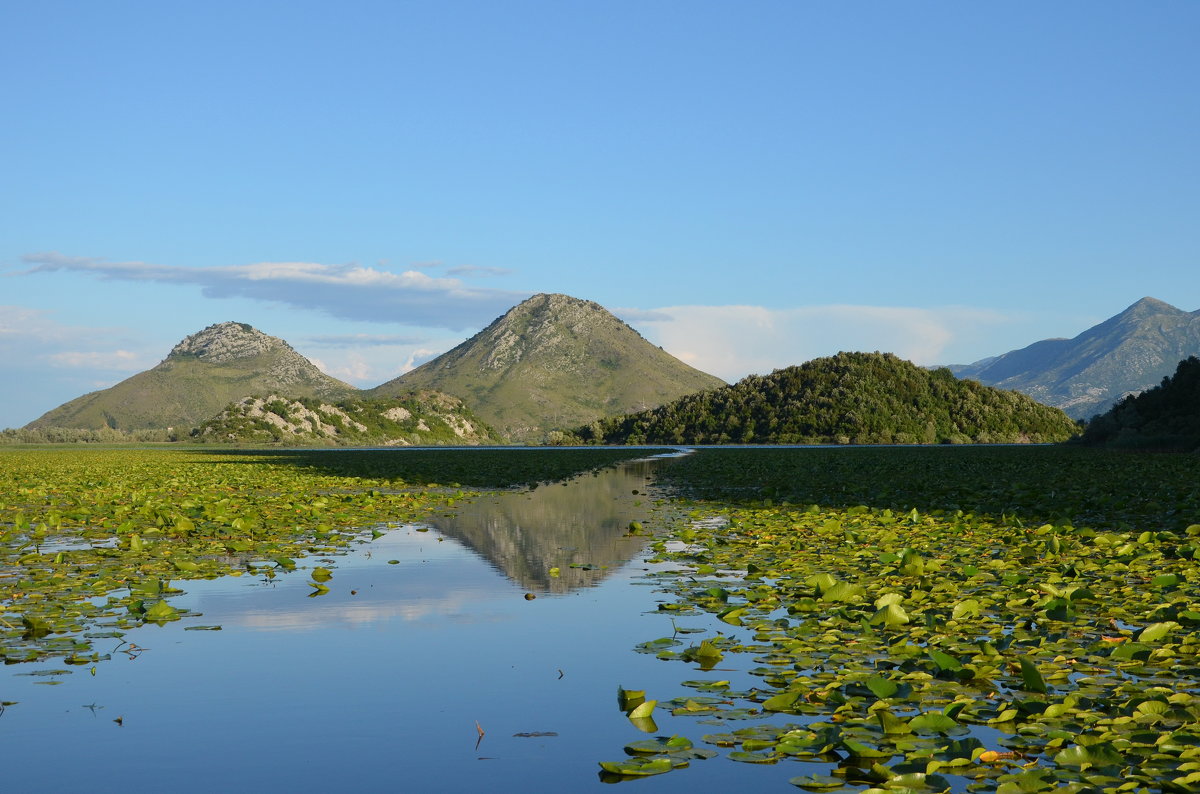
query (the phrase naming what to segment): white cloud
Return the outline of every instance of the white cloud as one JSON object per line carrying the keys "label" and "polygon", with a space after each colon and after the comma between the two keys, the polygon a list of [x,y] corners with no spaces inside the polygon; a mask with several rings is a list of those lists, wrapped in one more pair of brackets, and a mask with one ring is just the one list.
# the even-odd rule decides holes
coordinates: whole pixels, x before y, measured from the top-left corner
{"label": "white cloud", "polygon": [[495,267],[486,267],[471,265],[463,265],[450,268],[445,272],[449,275],[454,276],[469,276],[492,277],[498,277],[510,275],[512,271],[508,269]]}
{"label": "white cloud", "polygon": [[23,261],[35,265],[22,275],[59,271],[86,273],[104,280],[137,281],[199,286],[204,296],[212,298],[245,298],[324,312],[332,316],[351,320],[394,323],[457,330],[482,327],[530,294],[470,287],[457,278],[435,278],[412,269],[398,273],[356,265],[330,265],[300,262],[271,262],[229,266],[185,267],[134,262],[108,262],[99,258],[72,257],[52,252],[25,256]]}
{"label": "white cloud", "polygon": [[[49,311],[20,306],[0,306],[0,344],[29,341],[48,343],[57,340],[71,338],[74,334],[70,328],[59,324],[52,319]],[[76,329],[83,332],[89,329]]]}
{"label": "white cloud", "polygon": [[390,600],[380,603],[326,603],[298,610],[276,609],[269,611],[252,611],[223,619],[222,623],[248,627],[263,631],[283,630],[292,632],[318,629],[325,626],[360,628],[380,623],[401,622],[418,622],[431,619],[445,620],[450,619],[460,623],[488,623],[509,619],[478,607],[473,594],[461,593],[440,594],[436,593],[423,593],[411,600]]}
{"label": "white cloud", "polygon": [[369,361],[365,356],[354,352],[344,353],[334,364],[329,364],[324,359],[308,356],[309,360],[319,369],[326,374],[357,386],[372,385],[377,385],[376,379],[379,366],[376,362]]}
{"label": "white cloud", "polygon": [[[974,339],[983,328],[1009,322],[1013,319],[996,311],[966,307],[925,308],[835,305],[774,309],[758,306],[667,306],[642,313],[647,318],[634,321],[645,337],[692,366],[732,382],[752,373],[760,374],[842,351],[887,351],[921,365],[960,363],[955,357],[965,341]],[[622,315],[629,318],[633,313],[622,310]]]}
{"label": "white cloud", "polygon": [[627,323],[632,324],[644,322],[658,322],[671,320],[671,316],[660,310],[647,310],[636,308],[623,307],[611,309],[611,312],[616,316]]}
{"label": "white cloud", "polygon": [[134,372],[147,368],[142,356],[134,352],[126,350],[114,350],[112,351],[92,351],[88,352],[68,351],[47,355],[48,361],[54,366],[60,367],[94,369],[129,372]]}
{"label": "white cloud", "polygon": [[[314,365],[327,374],[361,388],[368,388],[377,386],[411,370],[420,364],[448,350],[462,340],[449,338],[442,340],[411,340],[393,343],[387,343],[371,339],[356,345],[357,335],[348,335],[343,343],[329,346],[333,352],[328,356],[305,355]],[[418,342],[429,342],[429,346],[413,346]],[[440,343],[444,347],[434,347]],[[404,340],[408,338],[395,337]]]}
{"label": "white cloud", "polygon": [[448,351],[444,350],[436,350],[428,348],[417,348],[412,353],[396,373],[396,376],[408,372],[426,362]]}
{"label": "white cloud", "polygon": [[86,392],[110,386],[130,373],[147,368],[157,362],[161,350],[139,349],[145,338],[118,327],[97,327],[68,325],[58,321],[56,312],[19,305],[0,306],[0,369],[19,379],[23,388],[9,391],[0,402],[0,426],[21,426],[53,407]]}
{"label": "white cloud", "polygon": [[337,348],[351,348],[385,346],[406,346],[424,343],[428,341],[425,337],[379,334],[346,334],[344,335],[321,335],[304,337],[303,341],[314,346]]}
{"label": "white cloud", "polygon": [[[129,330],[114,327],[73,326],[60,323],[55,316],[56,312],[23,306],[0,306],[0,355],[12,356],[28,362],[57,355],[67,355],[74,351],[95,349],[78,355],[88,355],[106,351],[111,355],[119,344],[128,343]],[[130,352],[122,349],[121,354]]]}

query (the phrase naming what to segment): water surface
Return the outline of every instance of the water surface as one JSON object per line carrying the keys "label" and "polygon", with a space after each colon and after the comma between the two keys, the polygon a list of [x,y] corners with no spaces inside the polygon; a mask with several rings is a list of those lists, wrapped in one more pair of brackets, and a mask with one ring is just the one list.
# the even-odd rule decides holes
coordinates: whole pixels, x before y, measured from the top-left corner
{"label": "water surface", "polygon": [[[647,570],[643,537],[624,537],[629,521],[665,522],[646,492],[653,464],[642,462],[527,492],[488,497],[431,519],[433,529],[399,528],[341,557],[301,560],[299,569],[269,581],[248,576],[178,583],[187,593],[170,598],[172,605],[199,613],[163,626],[148,625],[96,646],[113,657],[90,669],[53,663],[9,665],[0,671],[0,701],[17,701],[0,712],[6,791],[329,791],[569,791],[600,786],[598,761],[622,759],[624,744],[644,737],[615,706],[618,685],[665,699],[689,693],[678,686],[685,669],[630,650],[635,644],[673,633],[670,618],[655,611],[659,595],[640,578]],[[715,759],[635,784],[643,791],[703,791],[751,784],[763,771]],[[328,594],[310,598],[309,571],[318,564],[333,568]],[[659,733],[697,734],[695,722],[659,715]],[[38,670],[72,670],[54,678],[27,675]],[[800,769],[769,775],[777,786]],[[221,631],[186,630],[215,624]]]}

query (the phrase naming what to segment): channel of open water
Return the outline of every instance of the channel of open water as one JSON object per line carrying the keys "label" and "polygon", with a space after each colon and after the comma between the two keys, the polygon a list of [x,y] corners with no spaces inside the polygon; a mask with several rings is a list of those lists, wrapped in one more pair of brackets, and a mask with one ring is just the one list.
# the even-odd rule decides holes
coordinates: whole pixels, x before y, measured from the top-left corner
{"label": "channel of open water", "polygon": [[[297,570],[268,580],[248,576],[174,583],[186,591],[169,602],[196,613],[163,626],[147,625],[96,647],[112,659],[53,678],[28,674],[62,662],[11,665],[0,669],[0,701],[17,701],[0,712],[4,792],[379,791],[432,792],[576,791],[601,785],[598,762],[624,759],[624,744],[646,738],[617,707],[617,687],[647,690],[647,698],[666,700],[691,693],[679,685],[691,666],[633,652],[635,644],[673,634],[672,618],[656,609],[663,597],[647,579],[646,538],[626,536],[630,521],[643,521],[648,529],[682,519],[647,494],[658,461],[648,459],[523,492],[490,495],[431,518],[427,526],[397,528],[341,557],[301,559]],[[786,779],[810,771],[804,763],[777,769],[713,758],[670,773],[627,783],[643,791],[793,790]],[[686,734],[700,746],[698,725],[659,709],[657,735]],[[313,598],[308,573],[319,564],[333,569],[328,593]],[[221,631],[187,629],[219,625]]]}

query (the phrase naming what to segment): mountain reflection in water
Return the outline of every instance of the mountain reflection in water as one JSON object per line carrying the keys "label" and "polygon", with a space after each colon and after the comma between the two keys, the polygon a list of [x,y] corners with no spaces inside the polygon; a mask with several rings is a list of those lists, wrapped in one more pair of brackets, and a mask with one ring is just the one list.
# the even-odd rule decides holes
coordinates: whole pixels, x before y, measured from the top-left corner
{"label": "mountain reflection in water", "polygon": [[[562,593],[597,584],[611,571],[632,559],[645,545],[646,536],[629,536],[629,523],[651,519],[654,506],[646,492],[656,460],[639,460],[580,476],[564,482],[542,485],[531,491],[502,493],[458,504],[452,513],[433,517],[428,524],[473,550],[509,578],[531,591]],[[551,568],[559,568],[559,576],[551,576]]]}

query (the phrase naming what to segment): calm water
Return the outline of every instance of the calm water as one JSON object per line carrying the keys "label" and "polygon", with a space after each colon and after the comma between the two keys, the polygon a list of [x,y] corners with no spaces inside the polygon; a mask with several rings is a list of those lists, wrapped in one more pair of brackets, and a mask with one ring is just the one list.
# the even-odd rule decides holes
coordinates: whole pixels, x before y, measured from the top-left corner
{"label": "calm water", "polygon": [[[61,663],[7,666],[0,671],[0,701],[19,701],[0,713],[5,792],[141,791],[572,791],[600,786],[598,761],[623,759],[623,744],[645,738],[616,707],[617,686],[644,690],[659,701],[695,692],[679,686],[695,667],[631,652],[635,644],[673,633],[670,618],[655,611],[659,596],[645,580],[644,539],[622,537],[630,520],[667,521],[645,494],[654,463],[642,462],[529,492],[490,497],[433,520],[434,529],[399,528],[343,557],[301,560],[299,569],[270,582],[244,577],[177,583],[187,591],[170,602],[202,614],[160,627],[147,625],[111,642],[112,660],[98,664],[95,676],[76,666],[54,686],[29,671],[62,668]],[[815,770],[802,763],[759,767],[716,758],[668,774],[624,784],[646,791],[794,790],[786,779]],[[685,734],[699,745],[702,733],[729,730],[671,717],[658,710],[658,735]],[[307,570],[321,563],[334,568],[329,593],[312,599]],[[757,680],[735,672],[719,672],[738,688],[751,688]],[[188,626],[216,624],[222,631],[185,631]]]}

